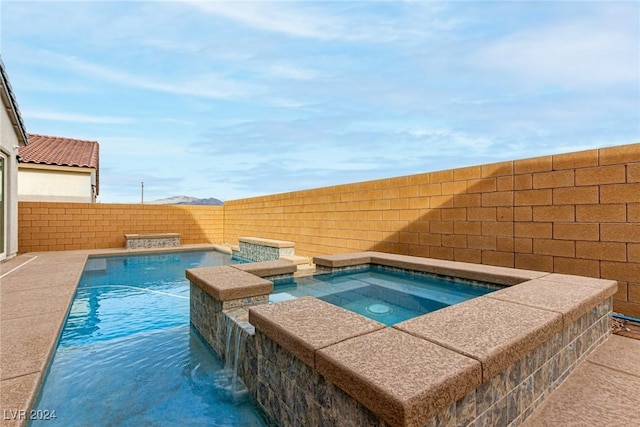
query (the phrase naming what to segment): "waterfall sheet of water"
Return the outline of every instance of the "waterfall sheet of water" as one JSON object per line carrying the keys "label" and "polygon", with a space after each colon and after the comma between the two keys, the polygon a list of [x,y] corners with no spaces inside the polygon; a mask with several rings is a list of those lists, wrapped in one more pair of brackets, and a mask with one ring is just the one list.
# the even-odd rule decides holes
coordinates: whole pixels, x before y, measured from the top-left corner
{"label": "waterfall sheet of water", "polygon": [[225,369],[229,377],[229,385],[227,389],[233,401],[236,402],[242,401],[248,392],[241,378],[238,377],[238,373],[240,358],[240,354],[243,348],[243,344],[246,338],[243,333],[243,329],[238,325],[230,317],[225,317],[226,322],[225,359]]}

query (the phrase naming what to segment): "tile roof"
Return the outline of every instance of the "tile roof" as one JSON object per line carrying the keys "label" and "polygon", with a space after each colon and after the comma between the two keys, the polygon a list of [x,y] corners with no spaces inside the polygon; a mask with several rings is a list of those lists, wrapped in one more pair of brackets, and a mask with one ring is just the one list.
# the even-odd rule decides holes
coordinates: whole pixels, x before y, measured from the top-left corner
{"label": "tile roof", "polygon": [[19,148],[20,161],[24,163],[31,163],[52,165],[84,167],[99,169],[99,144],[95,141],[82,140],[60,137],[30,134],[28,136],[29,141],[28,145]]}

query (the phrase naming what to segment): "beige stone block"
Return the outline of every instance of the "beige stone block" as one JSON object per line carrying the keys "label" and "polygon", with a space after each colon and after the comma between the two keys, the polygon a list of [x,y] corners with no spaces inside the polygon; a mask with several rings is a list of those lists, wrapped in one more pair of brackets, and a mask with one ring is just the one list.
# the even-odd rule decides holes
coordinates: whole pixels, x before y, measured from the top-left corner
{"label": "beige stone block", "polygon": [[472,179],[467,181],[467,193],[478,193],[495,192],[497,187],[497,182],[496,178],[482,178],[478,179]]}
{"label": "beige stone block", "polygon": [[482,225],[482,235],[508,236],[514,236],[514,224],[510,222],[494,222],[486,221],[481,223]]}
{"label": "beige stone block", "polygon": [[640,284],[638,283],[629,283],[628,286],[628,301],[634,303],[640,303]]}
{"label": "beige stone block", "polygon": [[457,235],[482,235],[482,222],[460,221],[454,221],[454,233]]}
{"label": "beige stone block", "polygon": [[514,267],[514,252],[504,252],[483,250],[482,253],[482,263],[488,265],[493,266],[510,267]]}
{"label": "beige stone block", "polygon": [[620,146],[603,148],[599,150],[599,165],[618,164],[625,164],[640,161],[640,142],[635,144],[632,144]]}
{"label": "beige stone block", "polygon": [[583,187],[561,188],[553,188],[553,205],[571,205],[594,204],[599,202],[598,187],[596,186],[587,186]]}
{"label": "beige stone block", "polygon": [[226,301],[271,294],[273,287],[273,283],[254,275],[230,266],[222,266],[218,267],[207,267],[190,269],[186,270],[186,277],[195,285],[199,287],[218,301]]}
{"label": "beige stone block", "polygon": [[611,278],[600,274],[600,261],[596,260],[591,260],[571,258],[567,258],[558,256],[554,258],[554,272],[582,276]]}
{"label": "beige stone block", "polygon": [[531,206],[523,206],[519,207],[514,207],[514,221],[518,221],[527,222],[533,221],[533,210]]}
{"label": "beige stone block", "polygon": [[367,318],[312,297],[304,297],[274,304],[257,306],[249,308],[249,322],[268,337],[308,365],[316,368],[316,352],[321,349],[340,342],[384,328],[384,325]]}
{"label": "beige stone block", "polygon": [[612,241],[634,243],[640,243],[640,223],[612,224],[603,224],[600,225],[600,235],[602,241]]}
{"label": "beige stone block", "polygon": [[518,253],[532,253],[533,249],[533,240],[530,238],[514,238],[514,251]]}
{"label": "beige stone block", "polygon": [[627,253],[628,259],[627,259],[629,262],[640,263],[640,244],[629,243],[628,245],[627,243]]}
{"label": "beige stone block", "polygon": [[553,256],[538,255],[521,253],[515,253],[515,268],[526,269],[538,271],[546,271],[550,272],[553,271]]}
{"label": "beige stone block", "polygon": [[564,241],[548,239],[533,239],[533,254],[570,257],[575,257],[575,241]]}
{"label": "beige stone block", "polygon": [[539,173],[533,173],[533,188],[536,189],[545,188],[568,187],[574,185],[574,170],[564,170],[560,171],[555,171]]}
{"label": "beige stone block", "polygon": [[463,221],[467,219],[467,208],[446,208],[441,210],[441,216],[442,220],[447,221],[461,220]]}
{"label": "beige stone block", "polygon": [[467,240],[468,248],[482,250],[497,250],[497,236],[468,235]]}
{"label": "beige stone block", "polygon": [[510,176],[503,176],[497,177],[496,182],[496,190],[499,191],[510,191],[514,190],[514,178],[511,174]]}
{"label": "beige stone block", "polygon": [[576,221],[581,222],[626,222],[627,214],[627,206],[624,204],[594,204],[590,205],[575,205]]}
{"label": "beige stone block", "polygon": [[450,195],[461,194],[466,193],[467,189],[467,181],[454,181],[450,182],[443,182],[441,185],[441,190],[443,195]]}
{"label": "beige stone block", "polygon": [[625,243],[611,242],[585,241],[576,241],[576,257],[581,258],[599,260],[604,260],[625,262],[627,259],[627,247]]}
{"label": "beige stone block", "polygon": [[601,261],[601,277],[625,282],[638,283],[640,276],[640,263],[621,262],[605,261]]}
{"label": "beige stone block", "polygon": [[[562,329],[562,318],[560,314],[523,305],[481,297],[452,306],[397,324],[395,328],[474,358],[482,363],[482,382],[487,381],[527,354]],[[451,328],[453,324],[465,326],[458,328]]]}
{"label": "beige stone block", "polygon": [[327,347],[317,352],[317,367],[320,374],[356,399],[391,426],[422,426],[442,410],[480,385],[482,374],[479,362],[450,350],[396,329],[387,328],[382,330],[359,336]]}
{"label": "beige stone block", "polygon": [[471,263],[481,263],[482,257],[482,253],[480,249],[472,249],[458,248],[454,248],[454,260],[457,261]]}
{"label": "beige stone block", "polygon": [[590,150],[563,154],[553,155],[553,169],[555,170],[584,168],[598,165],[599,156],[598,149]]}
{"label": "beige stone block", "polygon": [[453,248],[447,247],[435,246],[431,246],[429,252],[431,257],[444,260],[453,260]]}
{"label": "beige stone block", "polygon": [[481,194],[454,194],[453,197],[453,207],[480,207],[482,203],[481,202]]}
{"label": "beige stone block", "polygon": [[467,248],[467,235],[442,235],[442,246],[456,248]]}
{"label": "beige stone block", "polygon": [[626,169],[625,165],[614,165],[610,166],[602,166],[576,170],[575,174],[575,182],[577,186],[624,183],[626,180]]}
{"label": "beige stone block", "polygon": [[555,223],[553,226],[553,235],[554,239],[565,240],[574,240],[578,241],[582,240],[587,241],[599,241],[599,224],[562,223]]}
{"label": "beige stone block", "polygon": [[513,206],[514,202],[514,191],[502,191],[498,192],[482,193],[481,206],[486,207],[509,206]]}
{"label": "beige stone block", "polygon": [[569,282],[549,281],[542,278],[533,280],[489,294],[485,297],[522,304],[533,307],[556,312],[561,314],[563,318],[563,327],[567,327],[593,308],[614,294],[617,289],[615,282],[610,282],[607,287],[593,287]]}
{"label": "beige stone block", "polygon": [[460,218],[462,219],[466,219],[470,221],[496,221],[496,207],[484,207],[480,208],[474,207],[476,208],[468,208],[464,210],[466,213],[466,218]]}
{"label": "beige stone block", "polygon": [[543,157],[529,158],[530,159],[516,160],[514,163],[514,173],[517,174],[530,173],[552,171],[552,156],[541,156]]}
{"label": "beige stone block", "polygon": [[629,184],[622,184],[604,185],[600,187],[600,203],[606,204],[613,203],[640,203],[640,183],[631,183]]}
{"label": "beige stone block", "polygon": [[419,196],[422,197],[439,196],[443,194],[442,190],[442,186],[441,182],[436,184],[427,184],[419,186]]}
{"label": "beige stone block", "polygon": [[553,194],[552,189],[539,189],[537,190],[531,190],[515,191],[514,196],[514,205],[517,206],[550,205],[551,205],[553,200]]}
{"label": "beige stone block", "polygon": [[627,169],[626,182],[630,183],[639,182],[640,182],[640,163],[635,163],[637,164],[629,164],[627,165]]}
{"label": "beige stone block", "polygon": [[556,222],[560,221],[565,222],[571,222],[575,220],[575,211],[574,206],[570,205],[564,206],[533,206],[533,222]]}
{"label": "beige stone block", "polygon": [[533,175],[531,174],[525,174],[521,175],[518,175],[514,176],[514,190],[529,190],[533,188]]}
{"label": "beige stone block", "polygon": [[502,162],[483,165],[481,167],[481,176],[484,177],[503,176],[507,175],[509,176],[513,175],[513,161],[505,161],[507,162]]}
{"label": "beige stone block", "polygon": [[442,170],[444,171],[431,172],[430,175],[430,183],[435,183],[450,182],[454,180],[453,177],[453,170]]}

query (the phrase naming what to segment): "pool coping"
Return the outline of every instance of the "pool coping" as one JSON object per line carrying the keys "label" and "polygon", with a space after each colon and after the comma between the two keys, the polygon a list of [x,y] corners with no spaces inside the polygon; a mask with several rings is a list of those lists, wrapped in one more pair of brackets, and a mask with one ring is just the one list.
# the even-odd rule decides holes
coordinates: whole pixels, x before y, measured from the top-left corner
{"label": "pool coping", "polygon": [[[68,251],[24,253],[0,263],[0,311],[1,319],[0,374],[0,405],[3,426],[26,426],[28,411],[32,408],[54,352],[87,259],[94,257],[208,250],[218,250],[218,244],[191,244],[173,248],[131,249],[117,248]],[[47,408],[52,411],[58,408]]]}
{"label": "pool coping", "polygon": [[[319,272],[356,270],[369,264],[505,285],[505,289],[399,323],[391,327],[360,331],[349,326],[353,322],[333,313],[327,316],[325,302],[309,297],[272,304],[249,307],[249,322],[259,332],[318,372],[390,425],[421,425],[480,385],[489,382],[535,352],[547,352],[546,347],[551,340],[566,341],[572,323],[585,316],[601,316],[617,289],[616,281],[408,256],[373,252],[362,252],[313,258]],[[410,378],[400,387],[397,380],[404,372],[392,369],[382,373],[370,370],[371,365],[381,366],[406,363],[408,367],[429,364],[413,351],[387,359],[383,353],[365,354],[350,347],[366,341],[374,334],[391,341],[417,340],[433,351],[434,347],[457,354],[461,359],[459,369],[442,366],[437,382],[419,384]],[[304,319],[304,324],[299,325],[290,321],[291,317]],[[334,341],[326,336],[326,330],[337,332]],[[495,317],[499,311],[508,321]],[[408,394],[402,392],[407,388],[412,391]],[[388,347],[395,348],[392,342]]]}

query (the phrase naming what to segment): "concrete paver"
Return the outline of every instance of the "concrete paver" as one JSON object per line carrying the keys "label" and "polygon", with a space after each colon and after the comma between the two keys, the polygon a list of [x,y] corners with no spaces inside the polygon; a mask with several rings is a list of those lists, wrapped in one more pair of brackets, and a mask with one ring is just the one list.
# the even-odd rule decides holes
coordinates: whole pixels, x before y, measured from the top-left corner
{"label": "concrete paver", "polygon": [[640,341],[613,335],[597,349],[543,402],[522,425],[527,427],[550,426],[588,426],[592,427],[627,426],[640,426],[640,362]]}

